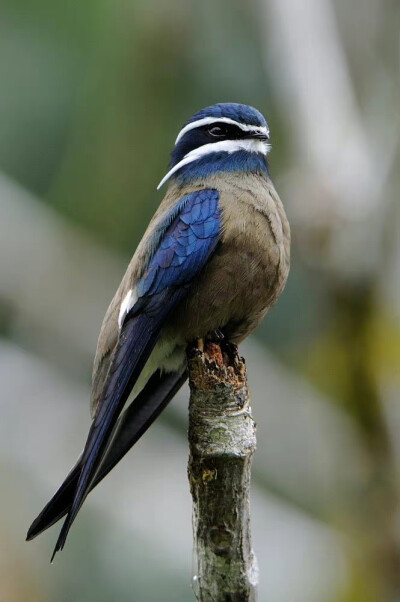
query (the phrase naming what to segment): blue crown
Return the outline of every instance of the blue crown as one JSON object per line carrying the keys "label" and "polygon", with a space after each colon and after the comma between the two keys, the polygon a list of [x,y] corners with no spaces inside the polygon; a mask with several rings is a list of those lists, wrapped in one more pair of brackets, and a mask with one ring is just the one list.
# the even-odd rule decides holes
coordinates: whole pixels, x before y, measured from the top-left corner
{"label": "blue crown", "polygon": [[263,127],[267,127],[267,123],[263,115],[256,109],[250,106],[237,103],[220,103],[204,108],[191,117],[185,124],[186,125],[195,121],[208,117],[220,118],[225,117],[232,119],[240,123]]}

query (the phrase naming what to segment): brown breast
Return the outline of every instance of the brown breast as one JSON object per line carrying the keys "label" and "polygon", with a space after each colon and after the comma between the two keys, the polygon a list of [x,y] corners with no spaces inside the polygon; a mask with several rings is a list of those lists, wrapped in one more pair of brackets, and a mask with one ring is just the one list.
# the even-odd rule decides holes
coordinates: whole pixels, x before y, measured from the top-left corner
{"label": "brown breast", "polygon": [[222,211],[222,240],[215,254],[194,284],[188,297],[173,313],[168,331],[174,336],[186,341],[199,337],[216,328],[223,328],[232,342],[240,342],[252,331],[279,296],[285,285],[289,269],[290,231],[284,209],[271,181],[253,174],[225,174],[223,178],[216,176],[212,182],[207,181],[207,186],[217,188],[220,192],[220,207]]}

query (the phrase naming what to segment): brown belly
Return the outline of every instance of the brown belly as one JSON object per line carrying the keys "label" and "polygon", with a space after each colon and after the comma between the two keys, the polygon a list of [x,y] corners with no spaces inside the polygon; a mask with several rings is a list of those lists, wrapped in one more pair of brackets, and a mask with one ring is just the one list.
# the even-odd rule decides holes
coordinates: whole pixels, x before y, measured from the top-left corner
{"label": "brown belly", "polygon": [[[219,328],[233,342],[239,343],[253,330],[276,300],[282,288],[283,268],[281,245],[273,236],[267,219],[253,210],[250,219],[247,215],[246,229],[232,232],[225,237],[208,264],[204,269],[191,289],[187,297],[175,310],[169,321],[168,331],[175,337],[186,342],[197,337],[203,337],[210,331]],[[259,236],[251,236],[252,226],[256,227]]]}

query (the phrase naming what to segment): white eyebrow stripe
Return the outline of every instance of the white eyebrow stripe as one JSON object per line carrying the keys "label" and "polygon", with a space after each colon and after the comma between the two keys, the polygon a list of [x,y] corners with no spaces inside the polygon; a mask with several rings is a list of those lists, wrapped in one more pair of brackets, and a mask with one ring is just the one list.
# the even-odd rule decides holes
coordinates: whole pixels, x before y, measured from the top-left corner
{"label": "white eyebrow stripe", "polygon": [[177,171],[184,166],[208,154],[216,152],[224,152],[231,153],[242,150],[259,153],[267,155],[271,147],[269,144],[264,141],[256,139],[248,139],[244,140],[238,139],[236,140],[227,140],[206,144],[195,149],[186,154],[183,159],[179,162],[166,174],[157,187],[157,190]]}
{"label": "white eyebrow stripe", "polygon": [[195,129],[204,125],[209,125],[213,123],[218,123],[222,122],[237,126],[245,132],[251,132],[253,131],[263,133],[267,136],[269,136],[269,132],[268,128],[264,126],[260,126],[245,124],[236,121],[230,118],[226,117],[206,117],[190,123],[183,127],[179,133],[175,142],[175,146],[181,138],[190,130]]}

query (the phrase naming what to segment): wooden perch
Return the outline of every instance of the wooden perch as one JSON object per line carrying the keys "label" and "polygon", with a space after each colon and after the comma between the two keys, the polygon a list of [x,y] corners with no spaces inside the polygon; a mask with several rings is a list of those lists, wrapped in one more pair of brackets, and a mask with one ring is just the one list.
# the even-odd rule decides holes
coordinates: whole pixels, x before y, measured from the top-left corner
{"label": "wooden perch", "polygon": [[244,358],[239,358],[236,346],[229,344],[217,345],[200,341],[187,349],[190,387],[189,424],[189,439],[190,451],[188,471],[191,492],[193,500],[193,527],[195,560],[194,591],[198,602],[254,602],[257,597],[258,568],[251,542],[249,497],[252,458],[256,447],[255,424],[251,414]]}

